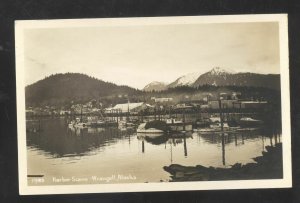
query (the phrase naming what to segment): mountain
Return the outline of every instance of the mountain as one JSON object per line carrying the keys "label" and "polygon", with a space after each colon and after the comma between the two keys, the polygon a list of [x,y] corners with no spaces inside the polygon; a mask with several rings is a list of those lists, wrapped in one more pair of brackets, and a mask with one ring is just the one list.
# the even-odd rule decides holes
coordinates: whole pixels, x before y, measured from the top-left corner
{"label": "mountain", "polygon": [[190,86],[194,84],[194,83],[201,74],[202,73],[196,72],[192,73],[190,73],[186,75],[180,77],[173,82],[168,85],[168,88],[173,88],[179,86]]}
{"label": "mountain", "polygon": [[152,82],[147,85],[142,89],[147,92],[154,91],[162,91],[167,89],[167,85],[165,83],[161,82],[160,82],[154,81],[156,82]]}
{"label": "mountain", "polygon": [[231,71],[227,71],[218,67],[217,68],[213,68],[212,70],[201,75],[198,78],[193,84],[192,86],[195,87],[206,85],[221,86],[244,86],[261,87],[279,90],[280,88],[280,75],[278,74],[260,74],[247,72],[245,73],[235,73]]}
{"label": "mountain", "polygon": [[119,86],[115,84],[107,82],[91,77],[87,75],[76,73],[67,73],[65,74],[58,74],[52,75],[46,78],[28,86],[27,85],[25,89],[26,101],[26,105],[50,105],[61,104],[65,102],[75,101],[88,101],[91,99],[96,99],[109,96],[116,96],[120,94],[126,94],[130,95],[134,94],[138,94],[140,91],[127,86]]}

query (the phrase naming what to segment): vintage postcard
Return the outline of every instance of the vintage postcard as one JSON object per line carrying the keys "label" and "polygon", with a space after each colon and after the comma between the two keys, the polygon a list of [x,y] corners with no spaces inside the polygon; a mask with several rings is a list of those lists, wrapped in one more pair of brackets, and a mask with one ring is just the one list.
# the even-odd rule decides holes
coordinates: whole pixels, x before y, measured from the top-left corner
{"label": "vintage postcard", "polygon": [[15,21],[15,26],[19,173],[19,187],[21,195],[36,194],[89,193],[155,191],[265,188],[292,187],[291,168],[291,146],[287,14],[250,15],[126,18]]}

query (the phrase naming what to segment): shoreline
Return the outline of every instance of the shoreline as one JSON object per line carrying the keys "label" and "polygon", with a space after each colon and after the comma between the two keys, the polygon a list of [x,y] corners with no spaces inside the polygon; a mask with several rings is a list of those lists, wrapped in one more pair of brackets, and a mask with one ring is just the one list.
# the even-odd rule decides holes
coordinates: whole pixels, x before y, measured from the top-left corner
{"label": "shoreline", "polygon": [[256,157],[252,159],[257,163],[250,163],[243,165],[241,163],[237,163],[231,166],[231,168],[225,168],[205,167],[200,165],[192,166],[184,166],[177,164],[172,164],[168,166],[164,166],[163,169],[171,174],[171,178],[170,182],[193,181],[205,181],[228,180],[243,180],[266,179],[283,179],[282,150],[282,145],[283,144],[279,143],[274,146],[266,146],[266,151],[262,151],[262,156]]}

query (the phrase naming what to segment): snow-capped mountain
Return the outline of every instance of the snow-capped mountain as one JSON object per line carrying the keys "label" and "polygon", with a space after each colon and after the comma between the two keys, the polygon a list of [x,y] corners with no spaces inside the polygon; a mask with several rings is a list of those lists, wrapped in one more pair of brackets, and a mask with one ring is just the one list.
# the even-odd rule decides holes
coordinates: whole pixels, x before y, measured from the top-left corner
{"label": "snow-capped mountain", "polygon": [[218,67],[214,67],[211,71],[208,72],[212,75],[224,75],[231,74],[235,74],[235,72],[231,70],[227,69],[226,70],[222,68]]}
{"label": "snow-capped mountain", "polygon": [[173,82],[168,85],[168,87],[185,86],[190,86],[194,84],[194,83],[198,78],[201,74],[200,72],[193,72],[195,73],[190,73],[186,75],[180,77]]}
{"label": "snow-capped mountain", "polygon": [[234,86],[263,87],[273,89],[280,89],[280,74],[262,74],[246,72],[235,72],[226,68],[227,69],[216,67],[203,74],[199,73],[190,73],[186,75],[180,77],[173,82],[167,85],[161,82],[153,82],[144,87],[143,91],[160,91],[179,86],[187,86],[196,87],[205,85],[218,86]]}
{"label": "snow-capped mountain", "polygon": [[153,81],[155,82],[152,82],[147,85],[142,89],[145,91],[149,91],[147,92],[152,91],[162,91],[167,89],[167,85],[165,83],[161,82]]}
{"label": "snow-capped mountain", "polygon": [[264,87],[274,89],[279,89],[280,87],[280,76],[277,74],[269,74],[245,73],[237,73],[217,67],[199,76],[192,86],[196,87],[204,85],[223,86],[243,86]]}

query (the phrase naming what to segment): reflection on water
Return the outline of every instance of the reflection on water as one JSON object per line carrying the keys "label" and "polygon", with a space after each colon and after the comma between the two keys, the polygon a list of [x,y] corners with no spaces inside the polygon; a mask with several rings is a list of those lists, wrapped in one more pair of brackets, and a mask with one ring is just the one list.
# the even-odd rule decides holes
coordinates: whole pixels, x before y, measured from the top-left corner
{"label": "reflection on water", "polygon": [[92,151],[95,149],[100,149],[103,147],[112,145],[120,139],[129,139],[130,143],[130,137],[133,130],[127,132],[121,131],[116,128],[85,128],[81,129],[77,128],[69,128],[64,126],[64,120],[60,119],[56,119],[58,120],[44,121],[44,127],[41,132],[35,133],[27,133],[27,146],[38,149],[43,150],[45,153],[57,158],[58,157],[76,156],[79,155],[88,155],[90,151]]}
{"label": "reflection on water", "polygon": [[27,132],[27,139],[28,171],[28,175],[43,175],[45,179],[44,184],[74,184],[74,182],[70,183],[55,182],[53,177],[72,177],[87,178],[87,182],[75,182],[79,184],[94,183],[107,183],[105,182],[93,182],[91,177],[95,176],[100,177],[110,177],[115,174],[134,178],[113,178],[108,182],[112,183],[129,182],[151,182],[168,181],[170,178],[168,173],[163,170],[163,166],[171,164],[178,164],[194,166],[198,165],[218,167],[229,167],[236,163],[240,163],[244,164],[254,162],[252,158],[260,156],[265,149],[265,146],[272,145],[281,142],[281,134],[279,131],[255,130],[219,134],[209,133],[205,134],[191,133],[155,136],[151,136],[136,134],[134,129],[102,128],[86,128],[82,129],[68,128],[64,119],[48,119],[43,120],[39,123],[41,130],[36,132]]}

